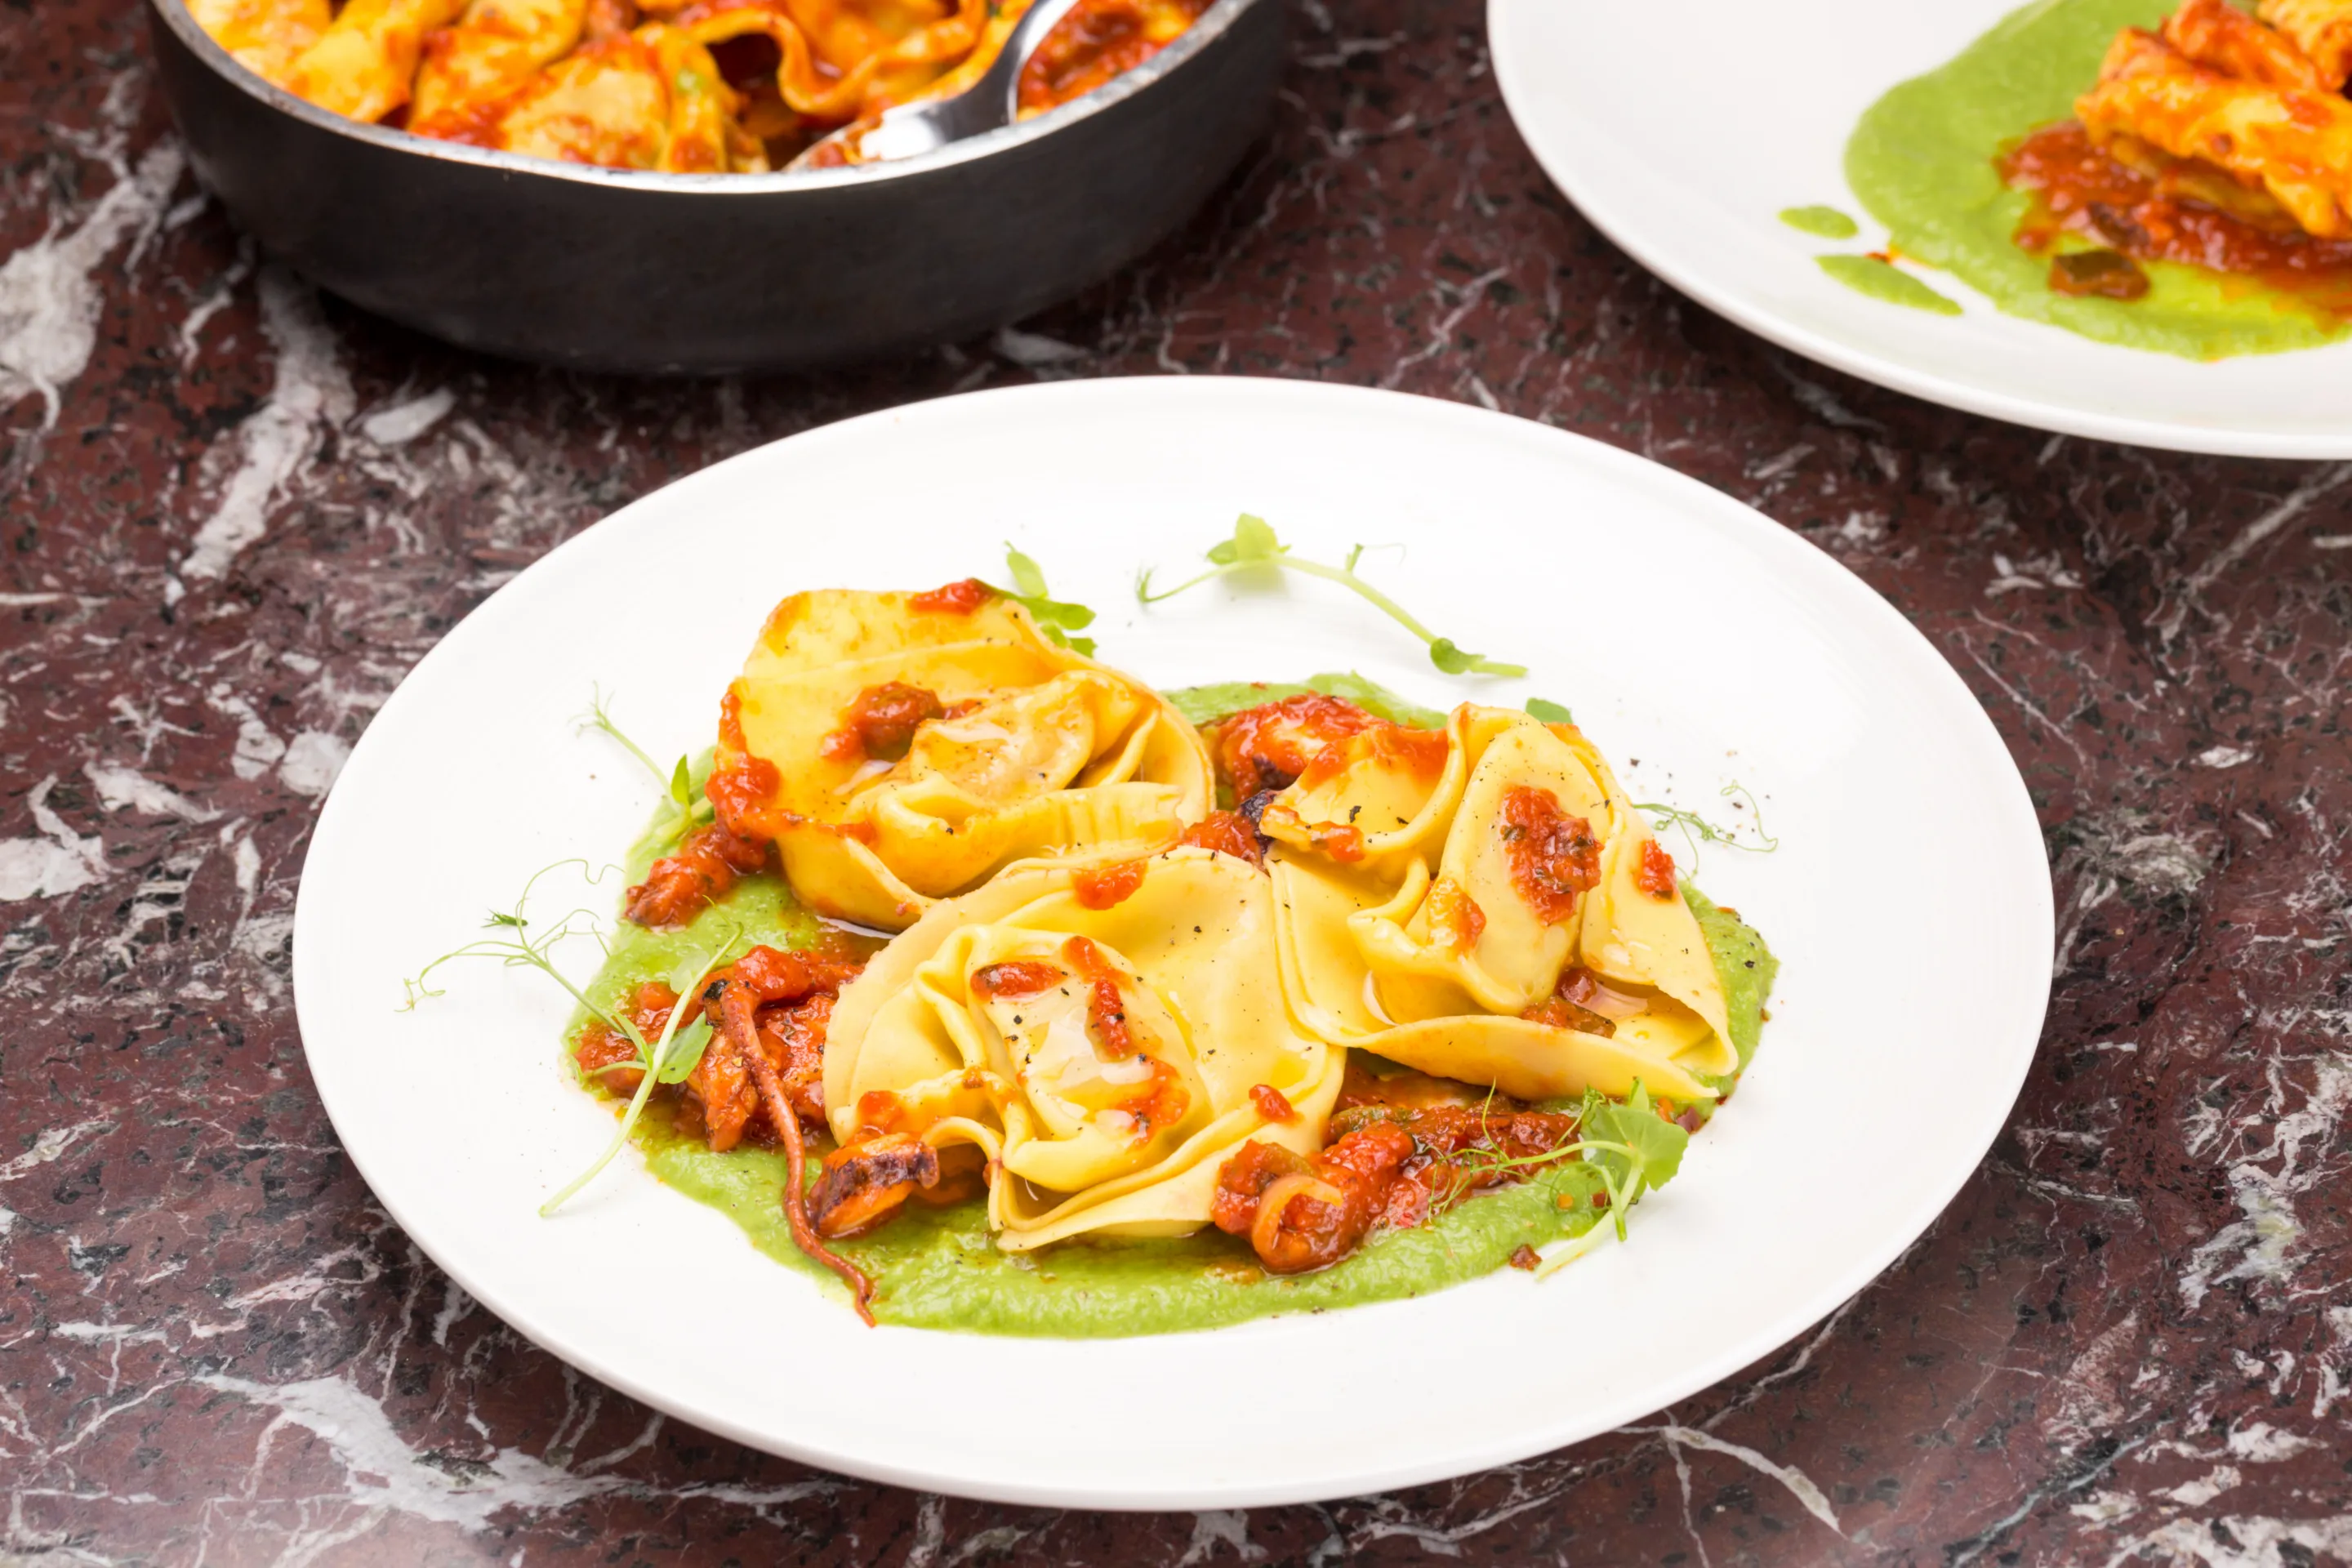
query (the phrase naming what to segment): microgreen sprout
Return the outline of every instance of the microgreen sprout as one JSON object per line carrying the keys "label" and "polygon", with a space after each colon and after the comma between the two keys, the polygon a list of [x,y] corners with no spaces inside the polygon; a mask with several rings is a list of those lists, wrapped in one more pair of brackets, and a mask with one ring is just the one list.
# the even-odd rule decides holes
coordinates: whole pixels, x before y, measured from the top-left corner
{"label": "microgreen sprout", "polygon": [[1696,813],[1661,803],[1634,803],[1635,808],[1649,814],[1659,830],[1671,826],[1682,832],[1696,861],[1698,843],[1718,844],[1745,853],[1769,854],[1780,848],[1780,839],[1764,829],[1759,805],[1745,785],[1735,783],[1724,786],[1719,795],[1734,801],[1733,810],[1747,809],[1753,820],[1752,831],[1757,842],[1746,842],[1738,837],[1738,826],[1722,827]]}
{"label": "microgreen sprout", "polygon": [[670,816],[652,833],[655,843],[671,843],[684,838],[694,827],[715,817],[715,812],[709,800],[699,797],[694,788],[690,761],[683,753],[667,773],[613,721],[600,689],[592,689],[591,709],[577,721],[580,731],[599,730],[623,746],[647,772],[667,795],[671,807]]}
{"label": "microgreen sprout", "polygon": [[635,1058],[602,1070],[633,1067],[645,1074],[623,1117],[614,1141],[590,1167],[541,1207],[542,1215],[550,1215],[603,1170],[627,1139],[656,1083],[679,1083],[696,1068],[708,1046],[711,1029],[706,1016],[682,1026],[689,1003],[713,972],[728,961],[744,933],[732,926],[705,955],[683,961],[668,978],[678,998],[658,1037],[649,1041],[632,1017],[600,1005],[555,966],[552,954],[565,941],[584,936],[604,940],[593,915],[577,909],[540,928],[525,911],[541,879],[556,869],[577,865],[592,885],[602,878],[583,859],[556,861],[531,876],[511,910],[491,912],[483,924],[492,932],[433,959],[414,977],[404,981],[404,1012],[443,993],[430,984],[431,974],[444,964],[460,958],[494,958],[509,967],[532,967],[554,980],[589,1016],[632,1044]]}
{"label": "microgreen sprout", "polygon": [[[743,931],[733,927],[700,957],[683,960],[668,979],[677,997],[658,1037],[649,1044],[633,1025],[624,1031],[638,1050],[637,1065],[645,1071],[611,1141],[592,1164],[546,1202],[539,1212],[547,1218],[596,1177],[625,1144],[656,1083],[673,1084],[683,1081],[698,1065],[709,1044],[711,1029],[708,1016],[698,1016],[692,1025],[680,1025],[711,973],[728,962]],[[612,1019],[609,1014],[593,1009],[600,1018]]]}
{"label": "microgreen sprout", "polygon": [[1525,711],[1538,721],[1547,724],[1573,724],[1571,710],[1565,706],[1542,698],[1529,698],[1525,704]]}
{"label": "microgreen sprout", "polygon": [[1047,640],[1090,658],[1097,646],[1092,638],[1068,635],[1092,625],[1096,614],[1085,605],[1053,599],[1041,566],[1031,557],[1006,542],[1006,563],[1017,592],[992,586],[992,591],[1025,607]]}
{"label": "microgreen sprout", "polygon": [[529,879],[511,911],[491,911],[483,927],[496,934],[477,939],[432,960],[415,977],[404,980],[404,997],[401,1011],[413,1010],[419,1002],[444,994],[429,984],[433,972],[455,959],[473,957],[497,958],[509,967],[533,967],[555,980],[582,1006],[616,1030],[635,1039],[634,1027],[596,1007],[552,963],[552,952],[571,937],[590,936],[602,940],[593,915],[577,908],[532,935],[532,921],[523,913],[540,879],[565,867],[579,867],[591,886],[602,879],[586,860],[575,858],[544,867]]}
{"label": "microgreen sprout", "polygon": [[1412,634],[1428,647],[1433,665],[1445,673],[1518,677],[1527,675],[1527,667],[1496,661],[1461,648],[1452,639],[1437,636],[1391,597],[1357,574],[1355,568],[1367,548],[1360,544],[1351,549],[1343,565],[1336,567],[1294,556],[1264,519],[1244,513],[1237,521],[1233,536],[1220,542],[1206,552],[1212,568],[1162,593],[1152,593],[1149,568],[1138,574],[1138,601],[1150,605],[1216,578],[1280,569],[1339,584],[1358,594]]}
{"label": "microgreen sprout", "polygon": [[1538,1154],[1503,1157],[1475,1150],[1461,1163],[1474,1173],[1538,1168],[1575,1160],[1592,1166],[1608,1196],[1612,1226],[1594,1226],[1546,1257],[1537,1278],[1544,1278],[1595,1247],[1609,1229],[1622,1241],[1626,1234],[1626,1212],[1646,1191],[1664,1186],[1676,1173],[1689,1135],[1684,1128],[1659,1116],[1644,1086],[1637,1080],[1632,1095],[1621,1104],[1589,1089],[1578,1116],[1580,1130],[1596,1133]]}

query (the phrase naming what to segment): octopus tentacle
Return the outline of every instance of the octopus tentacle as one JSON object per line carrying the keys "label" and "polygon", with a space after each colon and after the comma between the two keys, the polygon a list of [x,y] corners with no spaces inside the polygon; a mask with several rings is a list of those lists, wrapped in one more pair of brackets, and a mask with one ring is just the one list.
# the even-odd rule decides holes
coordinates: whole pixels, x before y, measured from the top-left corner
{"label": "octopus tentacle", "polygon": [[758,1044],[755,1014],[757,994],[751,986],[732,980],[718,984],[719,1032],[752,1074],[769,1114],[784,1143],[788,1170],[782,1202],[793,1239],[802,1251],[837,1275],[851,1289],[855,1310],[866,1325],[877,1325],[870,1305],[875,1284],[857,1266],[827,1247],[809,1221],[805,1198],[804,1144],[798,1117],[786,1099],[782,1081]]}

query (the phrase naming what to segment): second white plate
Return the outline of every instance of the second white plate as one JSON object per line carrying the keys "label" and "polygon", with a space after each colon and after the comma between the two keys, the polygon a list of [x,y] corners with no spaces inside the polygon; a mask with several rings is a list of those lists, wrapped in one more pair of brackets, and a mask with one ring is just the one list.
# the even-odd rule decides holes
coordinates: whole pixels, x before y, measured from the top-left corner
{"label": "second white plate", "polygon": [[[1701,302],[1784,347],[1856,375],[1940,404],[2053,431],[2180,450],[2284,458],[2352,458],[2352,344],[2204,363],[2097,343],[2057,328],[2011,317],[1948,275],[1929,275],[1965,311],[1953,319],[1867,299],[1823,274],[1814,258],[1827,250],[1859,252],[1886,242],[1847,185],[1843,170],[1846,142],[1864,110],[1895,84],[1942,66],[2013,10],[2018,0],[1948,0],[1892,6],[1880,0],[1785,0],[1775,5],[1723,5],[1718,0],[1489,0],[1489,28],[1498,81],[1513,117],[1548,174],[1597,226],[1643,263]],[[1856,241],[1830,244],[1779,222],[1780,209],[1815,204],[1837,205],[1864,223]]]}

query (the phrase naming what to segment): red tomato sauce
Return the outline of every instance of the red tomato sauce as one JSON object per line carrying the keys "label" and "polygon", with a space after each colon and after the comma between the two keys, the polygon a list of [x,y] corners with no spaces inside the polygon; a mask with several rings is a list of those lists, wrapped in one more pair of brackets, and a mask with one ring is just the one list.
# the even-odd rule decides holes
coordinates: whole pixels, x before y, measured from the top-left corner
{"label": "red tomato sauce", "polygon": [[1138,1144],[1148,1142],[1157,1131],[1179,1124],[1190,1108],[1191,1097],[1175,1070],[1166,1061],[1148,1058],[1151,1077],[1137,1094],[1110,1107],[1112,1110],[1129,1116],[1132,1121],[1131,1141]]}
{"label": "red tomato sauce", "polygon": [[1170,40],[1165,35],[1190,26],[1206,7],[1208,0],[1082,0],[1070,15],[1058,23],[1023,68],[1017,100],[1022,112],[1033,113],[1070,101],[1155,56]]}
{"label": "red tomato sauce", "polygon": [[688,834],[672,855],[657,859],[649,869],[646,880],[628,889],[624,912],[626,920],[646,927],[667,928],[685,924],[709,904],[727,895],[740,877],[755,873],[766,866],[770,847],[765,839],[737,835],[721,821],[698,827]]}
{"label": "red tomato sauce", "polygon": [[1183,846],[1200,847],[1234,857],[1255,866],[1263,866],[1265,845],[1250,818],[1237,812],[1215,811],[1184,831],[1178,841]]}
{"label": "red tomato sauce", "polygon": [[1572,965],[1563,972],[1553,994],[1519,1014],[1521,1019],[1607,1037],[1614,1036],[1615,1021],[1591,1009],[1588,1005],[1601,989],[1594,976],[1581,967]]}
{"label": "red tomato sauce", "polygon": [[1097,911],[1108,910],[1124,901],[1141,887],[1148,870],[1148,860],[1135,859],[1080,869],[1073,878],[1073,896],[1082,908]]}
{"label": "red tomato sauce", "polygon": [[1379,724],[1380,721],[1350,702],[1318,693],[1302,693],[1234,713],[1211,728],[1217,762],[1239,801],[1266,790],[1283,788],[1300,776],[1328,745]]}
{"label": "red tomato sauce", "polygon": [[842,727],[826,735],[819,746],[821,755],[836,762],[855,762],[871,759],[895,762],[906,756],[917,728],[924,721],[942,718],[946,710],[936,694],[926,689],[894,681],[863,689],[844,712]]}
{"label": "red tomato sauce", "polygon": [[1366,855],[1365,837],[1361,831],[1353,826],[1339,825],[1321,829],[1316,834],[1317,842],[1331,858],[1345,863],[1354,863],[1362,860]]}
{"label": "red tomato sauce", "polygon": [[[756,945],[730,965],[710,974],[706,992],[728,981],[747,986],[755,997],[752,1037],[782,1088],[783,1100],[797,1121],[820,1129],[824,1125],[822,1058],[837,991],[861,970],[864,956],[846,940],[794,951]],[[751,1066],[724,1037],[716,1033],[683,1083],[657,1085],[653,1095],[679,1133],[702,1138],[712,1151],[723,1152],[745,1142],[769,1147],[782,1139],[761,1098]],[[619,1065],[636,1061],[636,1048],[623,1034],[593,1018],[574,1035],[573,1058],[593,1083],[615,1095],[633,1094],[642,1082],[642,1070]],[[659,1040],[674,1009],[684,1006],[681,1029],[706,1013],[703,994],[681,1000],[667,984],[647,981],[633,994],[626,1005],[626,1018],[649,1043]]]}
{"label": "red tomato sauce", "polygon": [[911,597],[908,602],[909,608],[919,612],[970,615],[994,596],[994,591],[976,578],[967,578]]}
{"label": "red tomato sauce", "polygon": [[1298,1113],[1286,1096],[1270,1085],[1257,1084],[1250,1089],[1249,1095],[1258,1112],[1269,1121],[1286,1124],[1297,1121]]}
{"label": "red tomato sauce", "polygon": [[[2070,120],[2036,132],[2000,157],[1995,164],[2005,182],[2036,198],[2014,236],[2020,247],[2037,255],[2048,252],[2060,233],[2073,233],[2136,260],[2175,261],[2252,279],[2294,295],[2326,316],[2352,318],[2352,243],[2316,239],[2294,228],[2278,231],[2243,220],[2184,194],[2171,178],[2152,178],[2123,164],[2095,145],[2082,124]],[[2053,285],[2073,292],[2101,291],[2061,285],[2053,270]]]}
{"label": "red tomato sauce", "polygon": [[1427,897],[1432,933],[1459,952],[1475,946],[1487,923],[1485,912],[1468,892],[1451,878],[1441,876],[1432,884]]}
{"label": "red tomato sauce", "polygon": [[1037,995],[1062,984],[1067,977],[1065,972],[1050,963],[1040,961],[1013,960],[987,965],[973,973],[971,978],[971,989],[987,997],[1018,998]]}
{"label": "red tomato sauce", "polygon": [[1513,885],[1528,906],[1545,924],[1558,924],[1572,915],[1580,895],[1599,884],[1601,846],[1586,819],[1565,815],[1551,791],[1517,784],[1504,792],[1501,831]]}
{"label": "red tomato sauce", "polygon": [[1087,1020],[1092,1036],[1105,1055],[1116,1059],[1134,1056],[1139,1049],[1128,1025],[1118,972],[1109,964],[1096,943],[1083,936],[1072,936],[1063,944],[1063,955],[1088,988]]}
{"label": "red tomato sauce", "polygon": [[1378,722],[1365,731],[1365,740],[1354,745],[1324,747],[1300,773],[1298,782],[1308,788],[1330,780],[1354,763],[1368,756],[1385,763],[1398,763],[1418,779],[1434,779],[1443,773],[1451,749],[1446,731],[1426,731]]}
{"label": "red tomato sauce", "polygon": [[781,783],[781,774],[772,763],[750,752],[741,723],[741,693],[740,686],[731,686],[722,700],[719,729],[720,761],[707,782],[704,792],[712,804],[718,822],[740,837],[764,840],[773,836],[758,826],[759,816],[770,805]]}
{"label": "red tomato sauce", "polygon": [[1229,1234],[1247,1237],[1262,1265],[1272,1274],[1297,1274],[1328,1267],[1348,1255],[1378,1227],[1412,1228],[1475,1190],[1524,1179],[1533,1161],[1573,1142],[1580,1123],[1573,1114],[1531,1111],[1498,1096],[1473,1104],[1433,1101],[1419,1074],[1399,1074],[1400,1101],[1380,1100],[1384,1080],[1358,1078],[1351,1073],[1346,1106],[1331,1119],[1327,1147],[1310,1159],[1259,1141],[1244,1143],[1221,1167],[1213,1203],[1212,1221]]}
{"label": "red tomato sauce", "polygon": [[1675,860],[1654,838],[1644,840],[1634,880],[1639,890],[1654,900],[1666,900],[1674,899],[1677,892]]}

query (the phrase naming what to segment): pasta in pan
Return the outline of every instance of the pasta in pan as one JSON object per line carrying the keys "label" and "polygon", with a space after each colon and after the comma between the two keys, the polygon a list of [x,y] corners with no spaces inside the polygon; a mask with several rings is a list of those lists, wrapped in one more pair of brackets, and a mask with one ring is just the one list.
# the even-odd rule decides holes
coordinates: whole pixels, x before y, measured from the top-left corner
{"label": "pasta in pan", "polygon": [[[1441,716],[1349,675],[1279,689],[1241,685],[1164,694],[1091,656],[1086,608],[1050,600],[1034,561],[1013,554],[1019,596],[971,579],[924,594],[807,591],[776,605],[726,696],[711,755],[669,773],[670,806],[630,863],[639,878],[568,1041],[582,1082],[623,1105],[614,1150],[633,1139],[662,1179],[727,1211],[772,1256],[836,1274],[866,1320],[1030,1333],[1135,1333],[1412,1293],[1497,1269],[1559,1268],[1674,1171],[1753,1052],[1775,964],[1755,931],[1690,889],[1592,742],[1568,720],[1467,702]],[[546,944],[520,907],[466,952],[546,968]]]}
{"label": "pasta in pan", "polygon": [[[959,93],[992,63],[1028,0],[188,0],[193,16],[243,66],[302,98],[347,118],[397,125],[421,135],[552,159],[621,168],[682,173],[755,173],[781,166],[821,142],[814,164],[863,162],[862,135],[887,108]],[[1146,59],[1186,31],[1208,0],[1081,0],[1026,65],[1018,88],[1024,118],[1070,101]]]}
{"label": "pasta in pan", "polygon": [[2073,103],[2073,118],[2036,129],[2002,151],[1995,163],[2002,178],[2032,201],[2013,239],[2027,253],[2050,256],[2049,289],[2060,296],[2139,303],[2151,314],[2165,303],[2158,283],[2166,266],[2238,279],[2227,298],[2248,295],[2247,282],[2276,292],[2330,335],[2352,318],[2352,106],[2343,92],[2352,55],[2352,5],[2343,0],[2263,0],[2251,13],[2225,0],[2185,0],[2153,30],[2129,26],[2114,35],[2094,79]]}

